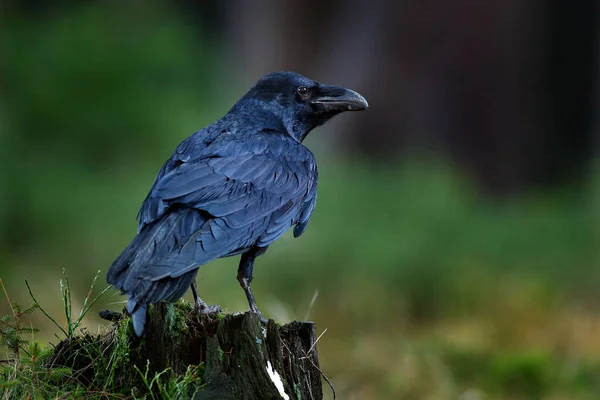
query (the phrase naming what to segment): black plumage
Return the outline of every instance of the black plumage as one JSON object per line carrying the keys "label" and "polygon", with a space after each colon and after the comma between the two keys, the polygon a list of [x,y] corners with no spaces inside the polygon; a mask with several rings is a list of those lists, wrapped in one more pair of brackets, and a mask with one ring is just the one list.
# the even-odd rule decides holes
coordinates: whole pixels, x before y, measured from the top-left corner
{"label": "black plumage", "polygon": [[107,281],[129,296],[128,310],[132,314],[135,331],[139,336],[143,331],[147,304],[163,301],[173,301],[183,296],[190,284],[201,310],[212,310],[196,295],[195,278],[199,266],[218,258],[242,254],[237,277],[248,298],[250,309],[261,316],[250,289],[254,259],[291,227],[296,238],[304,232],[315,206],[318,175],[314,155],[301,143],[310,131],[343,111],[367,109],[367,101],[355,92],[341,87],[320,84],[295,73],[280,72],[264,76],[223,118],[190,136],[181,143],[160,170],[138,214],[139,225],[138,234],[112,265],[107,276]]}

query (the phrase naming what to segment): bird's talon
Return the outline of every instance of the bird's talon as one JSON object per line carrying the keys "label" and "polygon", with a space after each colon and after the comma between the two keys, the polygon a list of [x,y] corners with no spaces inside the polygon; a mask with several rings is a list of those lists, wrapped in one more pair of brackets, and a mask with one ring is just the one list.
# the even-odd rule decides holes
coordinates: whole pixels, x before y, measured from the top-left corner
{"label": "bird's talon", "polygon": [[217,305],[210,305],[210,306],[205,303],[203,304],[196,304],[195,309],[201,314],[221,313],[222,309]]}

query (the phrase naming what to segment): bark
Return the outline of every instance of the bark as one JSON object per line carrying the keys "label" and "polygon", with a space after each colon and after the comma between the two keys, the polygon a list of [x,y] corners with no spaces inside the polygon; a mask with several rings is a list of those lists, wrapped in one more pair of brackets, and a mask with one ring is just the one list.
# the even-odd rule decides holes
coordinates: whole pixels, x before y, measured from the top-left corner
{"label": "bark", "polygon": [[[147,382],[162,371],[161,379],[177,379],[184,376],[189,366],[200,366],[201,378],[194,387],[186,388],[188,394],[195,399],[323,399],[322,387],[316,343],[315,325],[311,322],[294,322],[280,327],[271,319],[266,325],[252,312],[230,315],[218,314],[200,315],[189,307],[179,304],[175,305],[158,304],[149,314],[144,334],[140,339],[134,336],[128,319],[115,322],[109,331],[97,336],[88,334],[65,340],[57,345],[49,367],[66,366],[77,371],[77,377],[86,387],[107,390],[104,377],[107,370],[114,369],[114,382],[109,389],[114,392],[144,394],[147,387],[140,378],[145,372]],[[113,360],[122,360],[118,365],[114,362],[99,362],[98,356]],[[97,356],[81,349],[99,348]]]}

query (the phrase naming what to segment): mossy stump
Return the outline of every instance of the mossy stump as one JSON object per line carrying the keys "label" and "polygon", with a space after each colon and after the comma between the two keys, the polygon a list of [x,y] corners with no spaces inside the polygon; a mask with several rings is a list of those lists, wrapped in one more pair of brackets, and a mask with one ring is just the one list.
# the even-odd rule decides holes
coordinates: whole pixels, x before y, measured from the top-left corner
{"label": "mossy stump", "polygon": [[[280,327],[271,319],[265,326],[255,313],[221,314],[198,314],[187,304],[180,302],[176,304],[157,304],[149,313],[144,334],[140,339],[134,335],[129,318],[115,322],[109,331],[96,337],[87,334],[62,342],[57,346],[51,362],[52,366],[76,367],[80,371],[86,371],[81,376],[87,385],[99,387],[105,390],[142,396],[148,391],[154,391],[163,398],[165,389],[147,383],[159,374],[162,381],[167,380],[163,387],[185,376],[186,382],[184,396],[179,389],[175,398],[251,400],[258,399],[322,399],[322,386],[316,344],[315,324],[308,322],[294,322]],[[80,351],[81,347],[94,341],[98,356]],[[109,387],[102,381],[110,378],[93,379],[94,376],[112,376]],[[190,366],[196,366],[194,370],[198,379],[189,379]]]}

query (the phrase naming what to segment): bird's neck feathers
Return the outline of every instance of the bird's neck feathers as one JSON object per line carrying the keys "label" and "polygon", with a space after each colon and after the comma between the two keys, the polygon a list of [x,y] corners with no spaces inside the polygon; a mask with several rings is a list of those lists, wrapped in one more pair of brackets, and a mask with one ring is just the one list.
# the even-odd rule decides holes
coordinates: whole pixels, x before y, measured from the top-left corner
{"label": "bird's neck feathers", "polygon": [[241,116],[248,123],[246,124],[260,126],[262,131],[270,130],[277,131],[285,131],[295,140],[301,143],[312,130],[316,127],[323,124],[326,120],[318,121],[298,113],[293,107],[287,107],[283,106],[276,100],[266,102],[264,100],[253,98],[242,98],[239,102],[234,105],[225,118],[231,118],[239,120]]}

